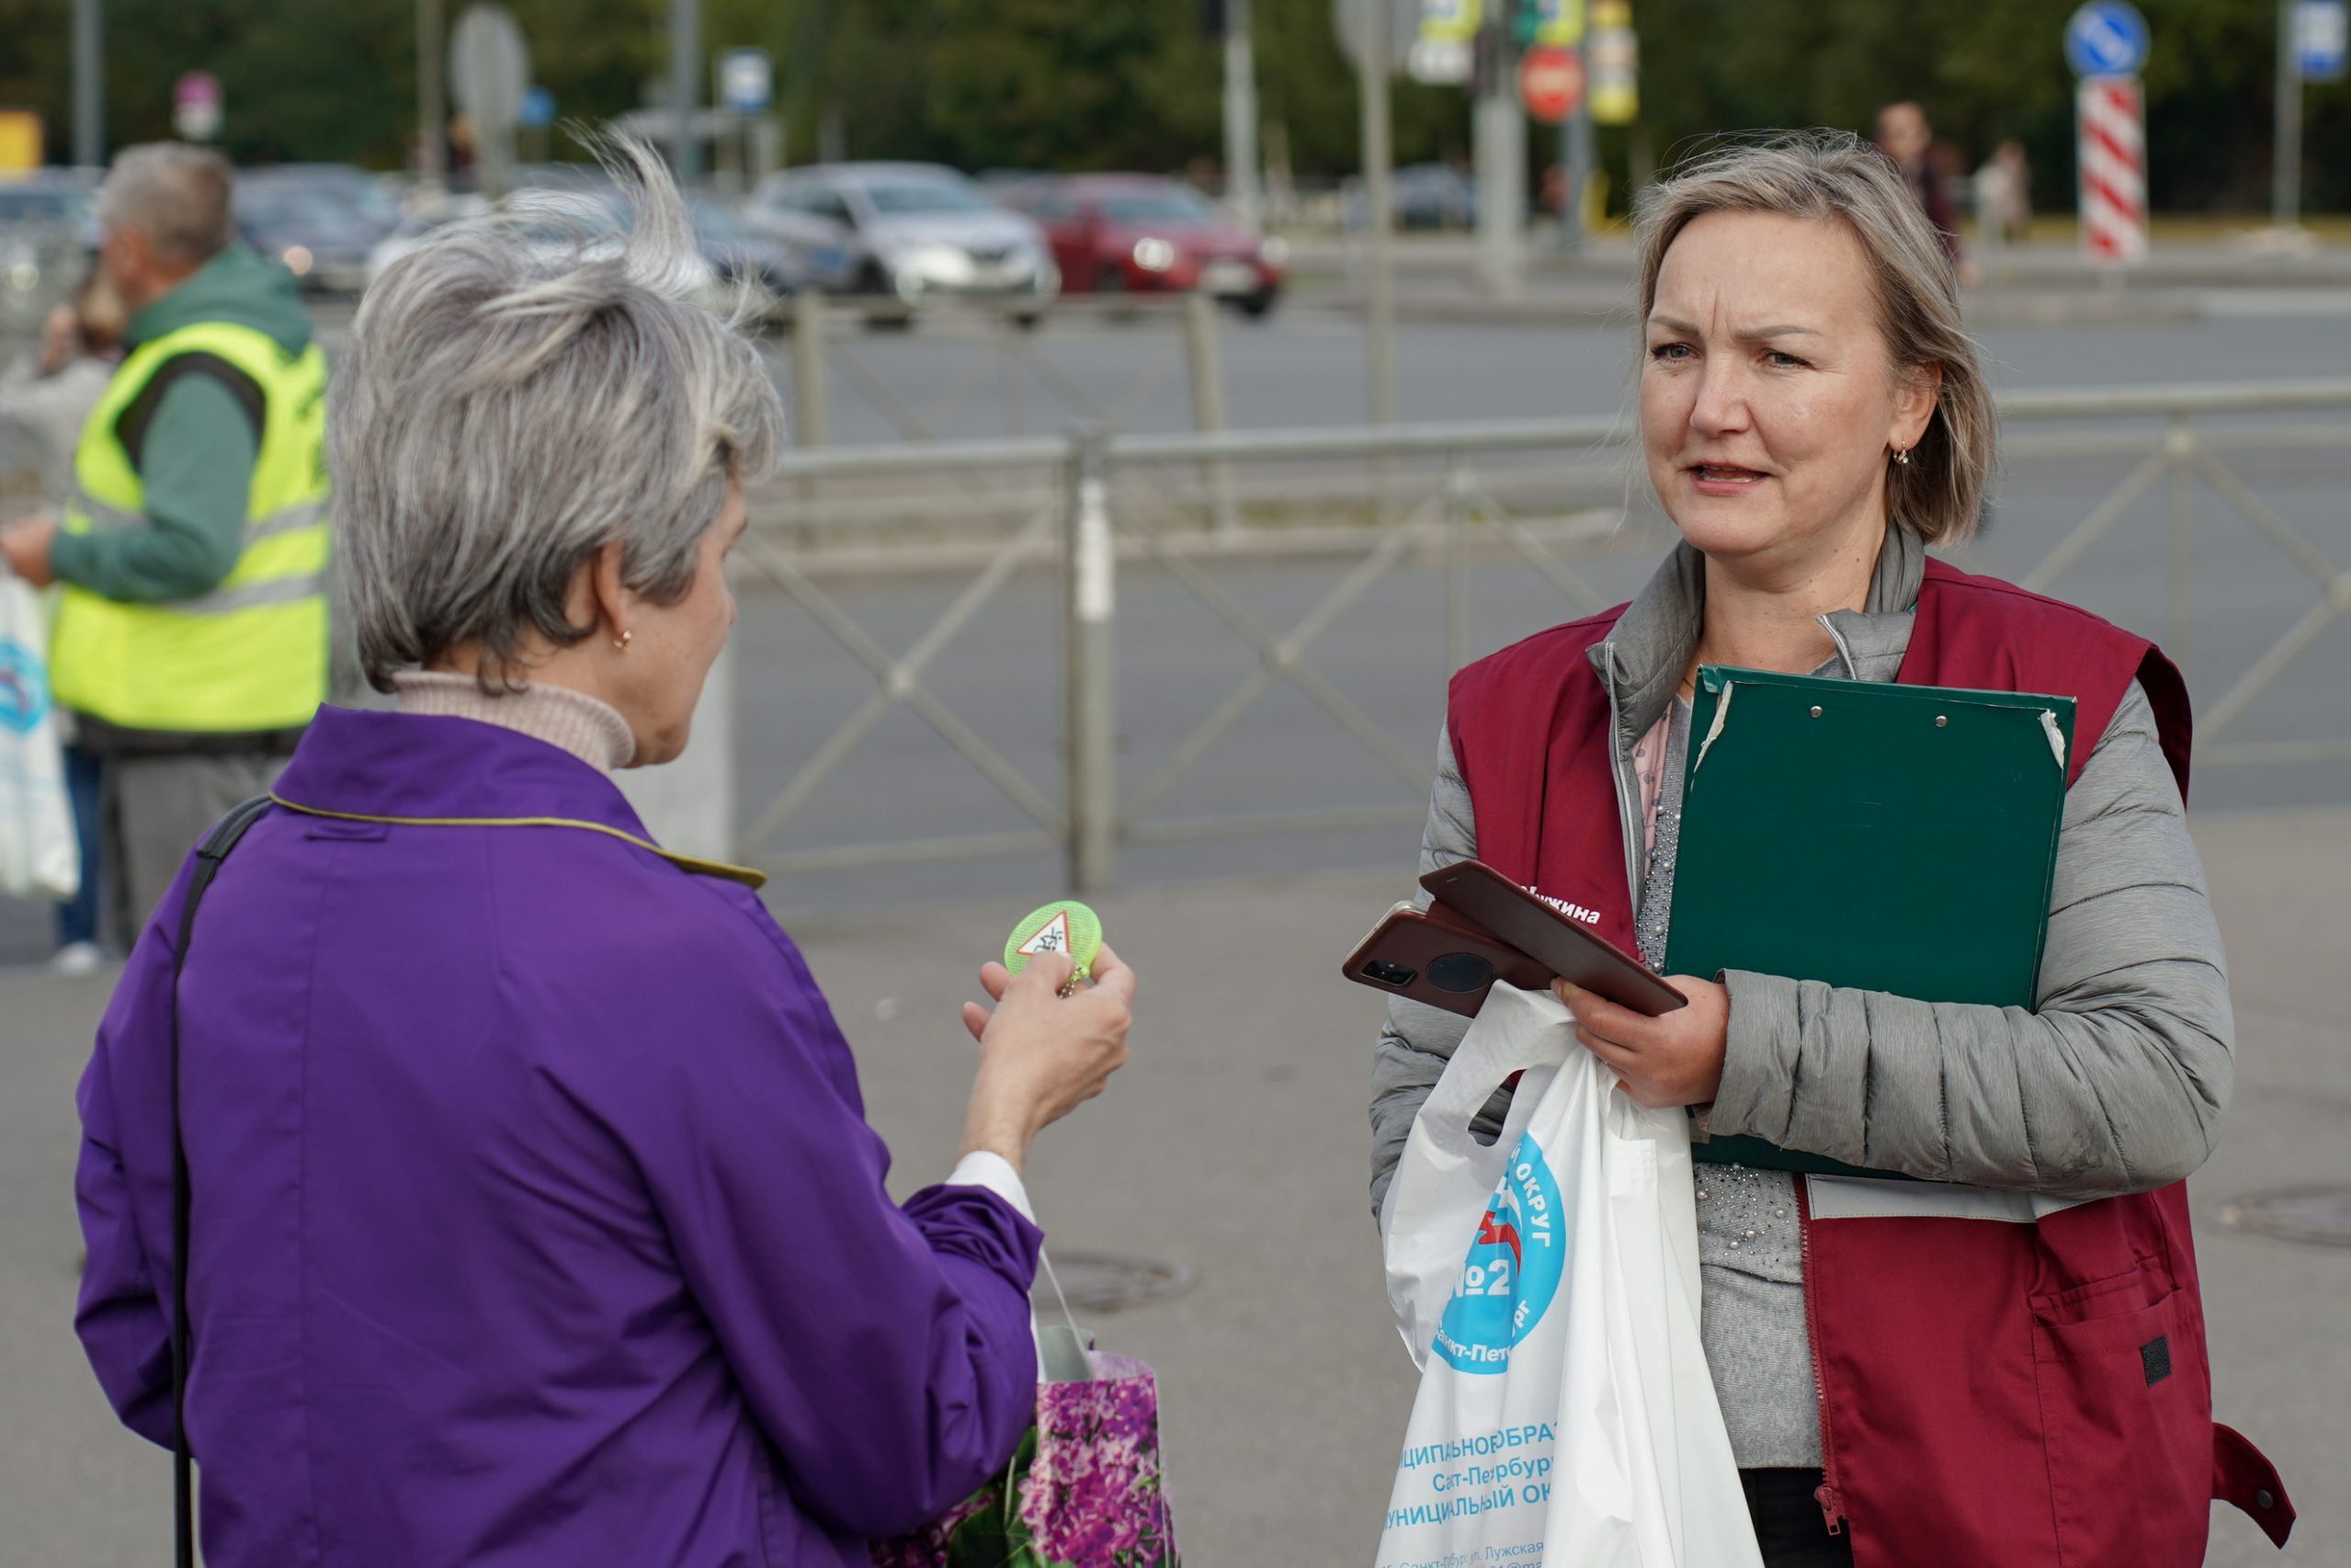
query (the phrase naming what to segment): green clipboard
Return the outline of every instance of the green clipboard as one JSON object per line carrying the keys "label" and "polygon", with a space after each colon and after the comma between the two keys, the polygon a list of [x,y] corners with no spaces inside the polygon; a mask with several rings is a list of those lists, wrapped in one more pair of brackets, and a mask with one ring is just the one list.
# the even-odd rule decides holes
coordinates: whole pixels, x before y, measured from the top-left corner
{"label": "green clipboard", "polygon": [[[1931,1001],[2033,1007],[2043,949],[2077,705],[2072,698],[1859,682],[1709,665],[1700,667],[1693,705],[1665,972],[1707,975],[1735,968]],[[1693,1143],[1698,1160],[1823,1174],[1887,1177],[1891,1175],[1734,1135]]]}

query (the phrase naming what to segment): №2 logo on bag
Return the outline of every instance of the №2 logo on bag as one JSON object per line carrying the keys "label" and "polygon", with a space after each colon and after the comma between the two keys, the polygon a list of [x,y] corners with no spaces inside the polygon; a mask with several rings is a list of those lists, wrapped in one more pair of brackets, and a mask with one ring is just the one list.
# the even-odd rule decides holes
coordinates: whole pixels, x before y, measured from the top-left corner
{"label": "\u21162 logo on bag", "polygon": [[1454,1369],[1467,1373],[1492,1374],[1506,1371],[1512,1349],[1539,1324],[1556,1294],[1565,1267],[1560,1189],[1539,1144],[1528,1134],[1516,1145],[1465,1258],[1458,1284],[1436,1333],[1433,1348]]}
{"label": "\u21162 logo on bag", "polygon": [[0,728],[19,734],[28,734],[49,711],[48,686],[43,661],[24,643],[14,637],[0,639]]}

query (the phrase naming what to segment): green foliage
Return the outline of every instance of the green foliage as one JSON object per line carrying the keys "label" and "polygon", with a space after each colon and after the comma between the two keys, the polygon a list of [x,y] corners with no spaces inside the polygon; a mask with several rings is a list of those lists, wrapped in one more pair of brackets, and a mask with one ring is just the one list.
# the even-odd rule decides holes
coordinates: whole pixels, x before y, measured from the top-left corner
{"label": "green foliage", "polygon": [[[1722,131],[1773,126],[1831,125],[1868,132],[1882,102],[1914,97],[1966,168],[1974,166],[2005,137],[2025,140],[2035,173],[2036,204],[2046,210],[2069,209],[2073,199],[2074,82],[2062,55],[2062,28],[2072,0],[1635,0],[1642,42],[1642,131],[1666,157]],[[2155,44],[2143,81],[2148,102],[2151,195],[2158,210],[2257,210],[2266,202],[2271,141],[2276,6],[2253,0],[2138,0]],[[2351,93],[2340,85],[2306,87],[2306,156],[2312,209],[2340,208],[2351,199]],[[1705,49],[1673,49],[1675,39],[1707,39]]]}
{"label": "green foliage", "polygon": [[[935,158],[966,166],[1183,168],[1221,155],[1221,57],[1195,0],[704,0],[707,47],[760,46],[775,53],[791,157],[814,156],[821,125],[835,125],[849,155]],[[1962,163],[1972,165],[2005,135],[2027,142],[2041,208],[2068,205],[2073,176],[2073,81],[2061,55],[2061,0],[1634,0],[1643,62],[1641,124],[1602,139],[1621,193],[1630,164],[1664,163],[1728,131],[1826,124],[1866,131],[1881,101],[1915,97]],[[340,159],[389,167],[404,160],[415,118],[415,0],[106,0],[108,134],[113,145],[169,135],[169,85],[184,70],[211,70],[227,89],[223,146],[239,160]],[[2157,45],[2147,74],[2153,198],[2162,208],[2258,210],[2267,195],[2276,10],[2266,0],[2141,0]],[[1358,88],[1333,35],[1333,0],[1253,0],[1266,142],[1305,176],[1351,173],[1357,161]],[[640,106],[666,71],[668,0],[507,0],[529,40],[537,81],[555,94],[563,116],[596,120]],[[68,151],[71,0],[0,0],[0,104],[39,109],[50,124],[52,158]],[[2308,89],[2306,158],[2312,210],[2351,206],[2351,86]],[[1392,90],[1399,161],[1465,156],[1470,109],[1461,91],[1398,83]]]}

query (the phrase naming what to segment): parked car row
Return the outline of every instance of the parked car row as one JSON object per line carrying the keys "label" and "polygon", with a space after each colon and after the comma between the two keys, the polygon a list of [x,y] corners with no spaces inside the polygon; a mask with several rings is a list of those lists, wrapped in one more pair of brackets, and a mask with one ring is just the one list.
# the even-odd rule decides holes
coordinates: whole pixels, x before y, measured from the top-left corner
{"label": "parked car row", "polygon": [[[689,193],[687,205],[694,228],[698,260],[688,283],[714,309],[731,309],[742,284],[752,285],[755,297],[778,302],[808,286],[812,265],[835,265],[745,225],[726,205],[708,194]],[[605,235],[617,235],[628,221],[624,196],[600,170],[586,166],[548,165],[521,171],[516,189],[504,205],[519,219],[518,233],[525,244],[552,248],[584,239],[592,249]],[[461,193],[420,205],[375,244],[367,260],[369,282],[446,224],[491,212],[494,204],[479,194]]]}
{"label": "parked car row", "polygon": [[839,267],[812,274],[811,287],[886,301],[908,312],[932,299],[949,297],[996,301],[1029,324],[1061,293],[1201,290],[1260,316],[1272,307],[1284,284],[1282,242],[1244,230],[1189,187],[1154,176],[1126,175],[1064,176],[999,173],[985,186],[940,165],[826,164],[789,171],[764,181],[743,210],[745,222],[802,246],[831,246],[842,255]]}
{"label": "parked car row", "polygon": [[400,222],[399,202],[377,177],[344,165],[289,165],[240,172],[234,187],[233,204],[238,231],[250,244],[281,261],[307,290],[357,294],[369,281],[371,252]]}
{"label": "parked car row", "polygon": [[0,359],[5,359],[8,343],[31,339],[52,306],[68,299],[88,275],[97,244],[94,178],[82,171],[44,170],[0,183]]}
{"label": "parked car row", "polygon": [[[871,162],[815,165],[768,176],[737,207],[706,193],[690,197],[698,249],[711,287],[748,282],[778,301],[806,290],[864,300],[878,318],[906,322],[931,301],[985,301],[1030,324],[1064,292],[1121,294],[1201,291],[1256,317],[1271,310],[1285,286],[1286,244],[1244,227],[1194,187],[1168,178],[1131,174],[1062,176],[1015,170],[991,171],[985,184],[940,165]],[[409,192],[352,165],[310,164],[240,170],[234,194],[237,226],[245,241],[283,263],[309,290],[355,294],[441,224],[492,210],[480,194]],[[620,222],[619,195],[598,168],[538,165],[518,170],[510,207],[548,209],[548,229]],[[62,176],[0,185],[0,237],[42,226],[94,229],[88,183]],[[23,280],[26,261],[0,269],[0,283]]]}

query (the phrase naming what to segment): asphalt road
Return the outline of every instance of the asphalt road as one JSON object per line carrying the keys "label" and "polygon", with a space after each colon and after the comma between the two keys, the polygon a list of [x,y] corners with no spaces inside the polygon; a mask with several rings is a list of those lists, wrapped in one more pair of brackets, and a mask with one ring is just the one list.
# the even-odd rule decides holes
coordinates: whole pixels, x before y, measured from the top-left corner
{"label": "asphalt road", "polygon": [[[944,320],[900,335],[839,328],[829,340],[835,366],[828,376],[830,438],[841,445],[930,436],[968,438],[1055,433],[1085,416],[1142,431],[1189,429],[1193,414],[1176,317],[1156,312],[1122,327],[1092,319],[1051,320],[1034,335],[1012,335],[1010,352],[971,322]],[[2351,370],[2351,300],[2250,291],[2223,297],[2232,313],[2196,322],[2123,322],[2068,326],[1993,326],[1979,333],[1997,387],[2095,386],[2335,376]],[[1630,390],[1631,301],[1628,294],[1620,325],[1404,324],[1398,328],[1399,416],[1411,422],[1615,414]],[[1365,336],[1357,317],[1301,301],[1256,324],[1225,313],[1219,333],[1232,425],[1248,428],[1347,426],[1368,419]],[[1076,406],[1051,391],[1049,377],[1085,394]],[[913,428],[893,421],[892,406],[916,416]],[[868,381],[881,389],[879,399],[858,390]],[[1034,358],[1051,367],[1043,376],[1027,363]]]}
{"label": "asphalt road", "polygon": [[[2191,635],[2171,640],[2164,623],[2163,497],[2150,497],[2055,590],[2172,643],[2206,709],[2320,596],[2316,586],[2209,491],[2199,500]],[[1986,346],[2000,384],[2016,387],[2244,381],[2329,375],[2351,364],[2351,316],[2259,314],[2250,293],[2228,322],[1988,332]],[[1408,326],[1403,333],[1406,417],[1462,420],[1552,412],[1608,414],[1619,405],[1626,341],[1604,330]],[[892,711],[764,851],[1022,829],[1028,819],[908,711]],[[1413,808],[1414,793],[1293,687],[1278,684],[1148,817],[1153,821],[1324,806]],[[745,824],[873,688],[872,677],[797,606],[756,587],[743,596],[739,792]],[[1043,575],[1014,579],[928,672],[935,692],[1051,799],[1061,797],[1058,590]],[[1184,588],[1153,572],[1128,571],[1119,584],[1120,776],[1129,790],[1144,778],[1253,666],[1254,655]],[[1375,585],[1310,650],[1316,668],[1414,756],[1432,748],[1442,712],[1441,584],[1432,569],[1404,565]],[[1354,423],[1360,415],[1361,334],[1338,312],[1299,307],[1259,325],[1230,321],[1223,333],[1235,422],[1258,426]],[[1404,864],[1417,837],[1407,825],[1238,838],[1127,850],[1121,874],[1139,883],[1220,875]],[[2010,576],[2026,572],[2128,472],[2130,459],[2019,459],[2000,478],[1995,525],[1971,564]],[[871,908],[1056,884],[1058,861],[1040,855],[780,879],[773,897],[786,912]],[[2243,741],[2351,736],[2351,619],[2339,618],[2227,735]],[[2253,488],[2337,563],[2351,563],[2351,440],[2332,451],[2241,460]],[[967,328],[947,324],[846,340],[841,348],[908,403],[936,408],[989,345]],[[1144,361],[1173,345],[1166,323],[1051,324],[1023,346],[1105,403],[1117,403]],[[890,650],[909,648],[964,584],[954,574],[906,570],[831,581],[827,589]],[[1471,597],[1474,654],[1568,617],[1570,606],[1527,568],[1496,559],[1478,567]],[[2351,801],[2351,761],[2203,772],[2196,803],[2227,809]],[[1211,568],[1275,631],[1288,631],[1339,580],[1344,562],[1245,561]],[[1664,546],[1653,518],[1581,565],[1607,596],[1631,594]],[[0,962],[36,960],[46,949],[44,912],[0,900]],[[952,433],[985,436],[1009,402],[994,375],[971,382]],[[1181,426],[1190,405],[1178,380],[1137,402],[1137,425]],[[834,411],[838,438],[874,440],[889,434],[879,415],[841,401]],[[1037,380],[1024,369],[1028,430],[1043,430]]]}
{"label": "asphalt road", "polygon": [[[1148,973],[1135,1066],[1115,1092],[1040,1145],[1033,1183],[1057,1247],[1144,1253],[1196,1269],[1192,1294],[1100,1322],[1104,1344],[1150,1358],[1164,1377],[1173,1488],[1197,1563],[1323,1563],[1368,1560],[1413,1383],[1386,1319],[1362,1185],[1364,1059],[1378,1002],[1329,978],[1334,958],[1404,885],[1417,830],[1409,826],[1218,840],[1125,853],[1126,890],[1099,901],[1117,941]],[[2268,1445],[2300,1494],[2303,1527],[2282,1558],[2233,1514],[2216,1514],[2216,1564],[2351,1561],[2351,1539],[2327,1490],[2351,1441],[2342,1400],[2344,1253],[2251,1238],[2213,1222],[2227,1199],[2289,1184],[2345,1180],[2339,1122],[2351,1103],[2339,986],[2351,763],[2201,772],[2196,821],[2232,956],[2242,1039],[2236,1102],[2220,1152],[2195,1186],[2221,1415]],[[97,1568],[159,1559],[168,1525],[165,1461],[111,1425],[66,1331],[77,1248],[63,1178],[74,1148],[70,1095],[106,986],[0,974],[0,1562]],[[873,1117],[899,1151],[902,1188],[945,1168],[966,1072],[950,1016],[971,963],[1002,926],[1059,883],[1057,863],[1041,856],[781,880],[774,892],[858,1049]],[[2002,383],[2034,386],[2333,375],[2351,364],[2351,320],[2250,315],[2224,323],[1988,333]],[[1604,331],[1407,328],[1405,414],[1432,419],[1613,411],[1620,396],[1623,339]],[[1150,814],[1153,820],[1327,805],[1415,806],[1412,793],[1293,688],[1278,687]],[[1019,827],[1018,812],[908,713],[887,718],[771,848]],[[1120,580],[1120,774],[1131,787],[1250,669],[1250,654],[1176,584],[1137,571]],[[936,692],[1048,794],[1058,798],[1059,648],[1051,583],[1016,578],[932,669]],[[741,797],[753,812],[873,684],[804,613],[771,593],[749,593],[740,632]],[[1313,646],[1314,662],[1380,729],[1417,753],[1435,742],[1444,677],[1435,574],[1406,566],[1378,584]],[[2188,678],[2208,707],[2317,594],[2209,495],[2202,502]],[[1360,339],[1344,320],[1303,311],[1224,335],[1237,423],[1346,424],[1360,411]],[[1998,523],[1973,563],[2006,574],[2025,571],[2121,476],[2121,460],[2031,460],[2005,476]],[[2243,741],[2351,733],[2351,624],[2337,623],[2230,735]],[[2127,623],[2162,631],[2162,502],[2152,498],[2058,588]],[[2351,562],[2350,462],[2325,455],[2245,462],[2254,488],[2338,562]],[[960,586],[951,574],[903,573],[827,584],[887,647],[908,647]],[[1532,574],[1493,560],[1474,578],[1471,647],[1482,653],[1569,613]],[[948,332],[848,345],[902,399],[939,398],[973,352]],[[1302,560],[1212,567],[1234,595],[1279,631],[1305,613],[1345,568]],[[1047,327],[1037,347],[1115,402],[1150,346],[1110,330]],[[1583,566],[1606,594],[1635,588],[1662,542],[1638,531]],[[0,960],[39,956],[40,911],[0,907]],[[1141,401],[1138,424],[1180,427],[1189,405],[1178,381]],[[842,439],[884,435],[844,401],[834,420]],[[1003,419],[975,383],[972,435]],[[1028,429],[1051,429],[1030,387]]]}

